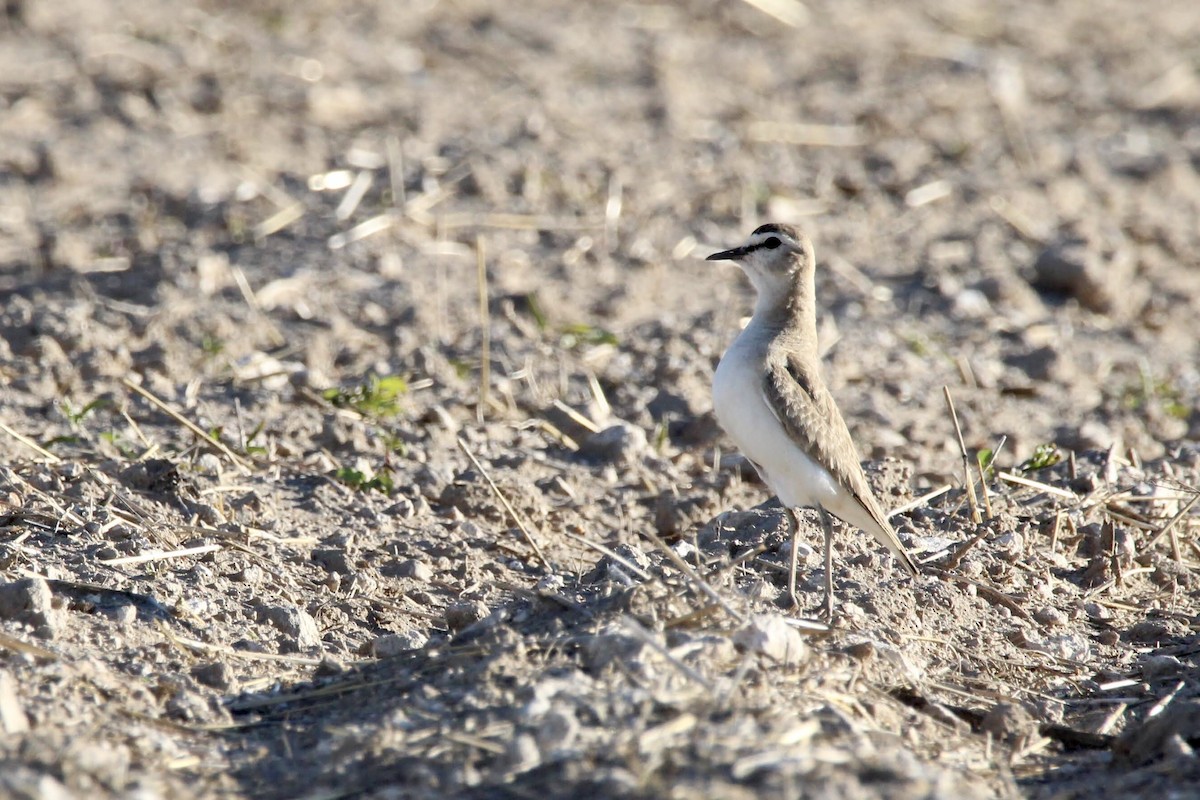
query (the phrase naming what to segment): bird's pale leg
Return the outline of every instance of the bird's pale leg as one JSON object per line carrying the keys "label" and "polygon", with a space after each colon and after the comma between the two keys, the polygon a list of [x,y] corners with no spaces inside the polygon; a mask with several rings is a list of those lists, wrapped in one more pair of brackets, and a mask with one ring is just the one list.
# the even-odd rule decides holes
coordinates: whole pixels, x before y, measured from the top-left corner
{"label": "bird's pale leg", "polygon": [[788,592],[793,608],[800,608],[800,603],[796,591],[796,580],[798,565],[799,522],[794,509],[789,507],[785,509],[791,532],[791,539],[790,562],[788,582]]}
{"label": "bird's pale leg", "polygon": [[[825,595],[822,613],[827,622],[833,620],[833,589],[832,566],[832,544],[833,534],[831,521],[827,512],[822,506],[818,505],[817,508],[824,531],[825,539],[824,565],[825,569]],[[793,555],[793,566],[795,563]]]}

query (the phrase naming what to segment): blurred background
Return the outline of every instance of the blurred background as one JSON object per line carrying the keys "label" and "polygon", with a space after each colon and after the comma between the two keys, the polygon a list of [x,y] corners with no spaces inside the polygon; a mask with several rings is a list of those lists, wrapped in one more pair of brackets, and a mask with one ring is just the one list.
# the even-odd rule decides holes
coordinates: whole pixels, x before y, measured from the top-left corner
{"label": "blurred background", "polygon": [[[1014,458],[1044,439],[1087,448],[1131,443],[1151,458],[1197,430],[1200,209],[1200,8],[1193,3],[744,2],[499,4],[459,2],[331,3],[9,2],[0,53],[0,323],[12,357],[55,361],[35,333],[49,331],[65,357],[58,384],[146,368],[209,372],[263,353],[303,365],[320,385],[366,370],[427,372],[478,357],[476,243],[484,237],[490,294],[522,321],[634,350],[668,330],[683,334],[698,357],[676,364],[684,408],[702,414],[708,370],[749,306],[742,277],[697,260],[769,219],[801,224],[816,240],[832,382],[884,384],[884,400],[846,398],[851,416],[874,415],[877,452],[916,440],[915,458],[931,443],[911,405],[938,404],[931,388],[962,384],[968,417],[986,411],[986,438],[1008,433]],[[631,367],[616,363],[606,383],[621,384]],[[522,348],[511,345],[507,369],[518,370]]]}
{"label": "blurred background", "polygon": [[[921,796],[1082,796],[1195,791],[1197,765],[1183,686],[1195,695],[1195,542],[1188,539],[1200,451],[1200,9],[1196,1],[724,0],[641,2],[6,0],[0,20],[0,504],[0,793],[49,797],[58,782],[86,796],[300,795],[463,796],[585,795],[794,796],[799,785],[846,797]],[[751,290],[738,270],[702,261],[770,220],[798,224],[815,239],[825,372],[886,506],[915,505],[896,524],[908,543],[956,573],[911,584],[879,561],[866,536],[838,537],[838,592],[848,625],[789,667],[762,659],[710,599],[693,593],[650,538],[661,534],[737,603],[798,639],[778,614],[781,521],[713,421],[709,386],[716,362],[752,306]],[[963,458],[942,390],[952,390],[967,450],[1056,485],[991,482],[997,514],[978,526],[961,496]],[[548,557],[513,527],[518,512],[530,521]],[[1179,693],[1172,725],[1150,719]]]}

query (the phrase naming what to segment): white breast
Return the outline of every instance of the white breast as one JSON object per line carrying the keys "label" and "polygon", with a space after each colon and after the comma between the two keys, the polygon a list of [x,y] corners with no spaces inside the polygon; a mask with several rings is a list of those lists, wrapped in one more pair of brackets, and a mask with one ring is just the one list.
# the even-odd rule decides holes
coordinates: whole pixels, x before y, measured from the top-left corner
{"label": "white breast", "polygon": [[836,484],[831,475],[793,443],[783,426],[771,410],[763,393],[764,364],[766,336],[753,319],[722,357],[713,379],[714,410],[719,422],[745,456],[759,466],[767,483],[785,505],[792,507],[820,504],[828,506],[837,496]]}

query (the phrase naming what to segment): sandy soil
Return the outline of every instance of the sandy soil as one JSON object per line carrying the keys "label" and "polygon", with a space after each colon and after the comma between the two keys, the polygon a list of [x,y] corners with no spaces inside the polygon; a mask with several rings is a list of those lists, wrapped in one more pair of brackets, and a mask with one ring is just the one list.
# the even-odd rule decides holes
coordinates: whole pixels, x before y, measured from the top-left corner
{"label": "sandy soil", "polygon": [[[1200,782],[1200,504],[1200,5],[1192,2],[885,2],[491,3],[469,0],[386,3],[15,0],[0,23],[0,797],[196,797],[1185,797]],[[740,274],[701,260],[769,220],[799,223],[817,242],[826,374],[901,535],[925,567],[914,582],[860,531],[838,530],[835,572],[840,617],[825,636],[800,625],[785,603],[786,523],[712,419],[709,380],[752,300]],[[807,515],[801,591],[815,606],[822,582],[819,525]],[[971,498],[943,386],[953,397],[973,478]],[[977,453],[996,454],[981,483]]]}

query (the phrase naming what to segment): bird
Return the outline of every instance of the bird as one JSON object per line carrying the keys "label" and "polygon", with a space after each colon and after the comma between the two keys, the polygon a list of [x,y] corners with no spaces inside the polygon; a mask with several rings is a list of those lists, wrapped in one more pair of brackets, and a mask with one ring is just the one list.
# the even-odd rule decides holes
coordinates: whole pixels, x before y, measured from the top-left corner
{"label": "bird", "polygon": [[827,620],[833,620],[832,533],[830,514],[870,534],[890,551],[902,568],[914,577],[920,572],[888,520],[866,479],[854,441],[835,401],[821,377],[816,322],[815,251],[809,238],[793,226],[769,222],[755,229],[744,245],[709,255],[707,261],[734,261],[748,277],[757,293],[752,318],[722,356],[712,382],[713,407],[718,422],[784,506],[792,537],[788,592],[793,607],[801,606],[795,591],[799,532],[797,507],[816,507],[825,535],[825,596],[820,612]]}

